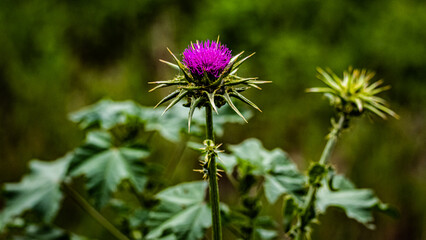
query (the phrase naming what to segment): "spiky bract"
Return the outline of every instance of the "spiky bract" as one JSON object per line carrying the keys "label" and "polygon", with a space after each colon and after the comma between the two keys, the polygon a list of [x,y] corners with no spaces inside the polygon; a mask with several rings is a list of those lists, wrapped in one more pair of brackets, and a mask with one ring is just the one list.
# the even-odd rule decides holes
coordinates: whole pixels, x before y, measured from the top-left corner
{"label": "spiky bract", "polygon": [[357,116],[367,111],[377,115],[385,120],[388,114],[389,115],[396,118],[400,117],[393,111],[387,107],[387,102],[381,98],[374,95],[390,89],[390,86],[379,86],[383,83],[383,79],[370,84],[370,80],[374,77],[375,73],[362,69],[363,70],[349,68],[348,71],[343,72],[343,79],[340,78],[329,69],[325,72],[322,68],[317,68],[318,74],[318,78],[325,83],[328,87],[306,89],[309,92],[315,92],[324,93],[324,95],[330,99],[330,104],[335,107],[336,110],[350,116]]}
{"label": "spiky bract", "polygon": [[162,60],[160,61],[180,71],[180,72],[174,79],[165,81],[150,82],[150,84],[159,84],[150,91],[160,88],[172,86],[178,86],[176,90],[161,100],[156,107],[168,101],[171,101],[164,111],[165,112],[181,100],[186,98],[187,102],[185,106],[190,107],[188,121],[188,130],[189,130],[193,113],[196,108],[208,105],[217,113],[219,108],[227,103],[243,120],[247,122],[244,117],[232,102],[231,97],[236,98],[260,111],[260,109],[252,102],[240,93],[251,87],[261,89],[258,84],[268,83],[271,81],[262,81],[257,78],[245,78],[237,76],[238,68],[249,58],[255,54],[253,53],[241,60],[242,52],[232,57],[230,50],[224,45],[220,44],[219,39],[215,42],[208,41],[189,45],[189,46],[183,53],[183,60],[182,62],[168,49],[177,64]]}

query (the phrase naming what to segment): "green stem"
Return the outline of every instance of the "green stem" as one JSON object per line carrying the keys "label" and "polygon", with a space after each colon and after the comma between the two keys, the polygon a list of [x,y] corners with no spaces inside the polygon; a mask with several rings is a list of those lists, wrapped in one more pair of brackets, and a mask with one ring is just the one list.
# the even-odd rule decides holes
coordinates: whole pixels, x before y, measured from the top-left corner
{"label": "green stem", "polygon": [[181,161],[187,146],[187,144],[190,138],[190,134],[186,134],[183,138],[181,142],[179,143],[174,151],[173,156],[174,156],[168,164],[166,168],[165,174],[164,175],[166,180],[167,178],[170,182],[172,180],[176,171],[177,167],[180,163],[180,161]]}
{"label": "green stem", "polygon": [[66,184],[62,185],[70,197],[84,210],[95,220],[117,239],[120,240],[130,240],[122,233],[103,216],[92,206],[76,191],[71,187]]}
{"label": "green stem", "polygon": [[[209,178],[210,196],[210,201],[212,209],[212,222],[213,230],[212,232],[213,240],[222,240],[221,222],[220,218],[219,195],[219,191],[217,177],[217,172],[216,159],[213,153],[208,155],[210,156],[209,163],[209,175],[208,173]],[[206,138],[214,142],[213,118],[212,114],[212,110],[210,105],[205,106],[206,114]]]}
{"label": "green stem", "polygon": [[[311,185],[309,188],[306,199],[303,206],[301,215],[299,221],[299,226],[297,230],[296,240],[301,240],[305,239],[305,227],[310,223],[309,212],[311,207],[314,203],[316,194],[319,187],[315,185]],[[328,140],[326,145],[323,151],[320,159],[319,164],[323,165],[327,163],[331,157],[331,155],[337,142],[338,137],[340,133],[343,129],[345,125],[345,121],[347,121],[347,115],[341,115],[337,124],[333,126],[333,128],[328,136]]]}

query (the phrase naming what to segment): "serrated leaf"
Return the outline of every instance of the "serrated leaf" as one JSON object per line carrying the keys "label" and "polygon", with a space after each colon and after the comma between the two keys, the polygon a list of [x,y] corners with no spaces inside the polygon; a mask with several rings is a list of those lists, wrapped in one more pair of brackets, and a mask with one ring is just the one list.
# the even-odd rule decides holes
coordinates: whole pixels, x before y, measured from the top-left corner
{"label": "serrated leaf", "polygon": [[204,201],[207,187],[207,182],[198,181],[198,182],[183,183],[164,190],[157,194],[157,198],[160,200],[160,204],[154,211],[150,213],[150,218],[148,224],[150,225],[151,229],[145,239],[162,239],[171,234],[180,240],[195,240],[202,239],[205,234],[205,230],[211,226],[211,214],[210,209]]}
{"label": "serrated leaf", "polygon": [[264,149],[259,139],[248,139],[238,145],[233,145],[229,147],[233,155],[237,157],[238,161],[238,167],[240,174],[252,174],[256,176],[262,176],[266,179],[263,184],[266,198],[270,203],[274,203],[281,195],[285,193],[292,194],[296,196],[296,192],[303,190],[305,183],[305,178],[298,170],[296,166],[285,152],[280,149],[275,149],[271,151]]}
{"label": "serrated leaf", "polygon": [[117,125],[129,123],[133,119],[139,120],[141,108],[141,106],[132,101],[127,101],[119,102],[113,101],[109,99],[104,99],[92,105],[86,107],[73,113],[69,114],[69,119],[73,122],[77,123],[80,128],[84,130],[94,128],[109,129]]}
{"label": "serrated leaf", "polygon": [[144,148],[140,146],[114,146],[113,142],[113,138],[111,134],[107,132],[96,131],[94,132],[89,132],[86,138],[85,144],[76,149],[70,165],[69,173],[73,176],[78,176],[83,175],[87,177],[86,186],[90,194],[94,198],[96,207],[102,207],[110,200],[112,193],[116,191],[120,183],[124,180],[128,180],[135,188],[139,192],[143,191],[145,184],[147,180],[145,166],[142,159],[148,156],[149,152]]}
{"label": "serrated leaf", "polygon": [[5,207],[0,214],[0,229],[9,222],[16,216],[20,215],[26,211],[30,210],[36,213],[43,221],[47,223],[51,222],[56,215],[59,209],[63,195],[60,189],[61,184],[64,179],[71,157],[69,155],[52,162],[45,162],[37,160],[32,160],[29,165],[30,173],[24,176],[20,183],[6,183],[4,190],[6,202]]}
{"label": "serrated leaf", "polygon": [[331,191],[328,184],[323,184],[317,193],[316,207],[320,213],[324,213],[328,207],[337,207],[342,209],[348,217],[353,219],[363,224],[370,229],[374,229],[374,224],[370,223],[374,220],[372,213],[374,209],[379,209],[385,211],[387,209],[380,209],[383,205],[371,189],[355,189],[353,184],[342,176],[337,175],[333,179],[333,188],[338,189],[337,191]]}

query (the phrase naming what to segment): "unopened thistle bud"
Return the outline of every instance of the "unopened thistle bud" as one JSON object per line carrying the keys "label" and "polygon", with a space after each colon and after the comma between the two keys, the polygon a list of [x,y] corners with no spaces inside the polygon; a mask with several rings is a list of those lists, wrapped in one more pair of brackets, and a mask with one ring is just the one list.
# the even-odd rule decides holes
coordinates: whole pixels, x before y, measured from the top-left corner
{"label": "unopened thistle bud", "polygon": [[339,112],[343,113],[349,116],[358,116],[366,112],[369,112],[375,114],[384,119],[387,118],[386,114],[398,119],[400,117],[387,106],[387,102],[383,99],[375,95],[391,88],[388,86],[380,86],[384,82],[380,80],[370,84],[370,80],[375,76],[374,72],[370,72],[364,69],[362,70],[349,68],[349,70],[344,72],[343,79],[340,78],[330,70],[325,71],[321,68],[317,68],[318,73],[318,78],[325,83],[329,87],[313,88],[307,89],[308,92],[314,92],[323,93],[330,100],[330,104]]}

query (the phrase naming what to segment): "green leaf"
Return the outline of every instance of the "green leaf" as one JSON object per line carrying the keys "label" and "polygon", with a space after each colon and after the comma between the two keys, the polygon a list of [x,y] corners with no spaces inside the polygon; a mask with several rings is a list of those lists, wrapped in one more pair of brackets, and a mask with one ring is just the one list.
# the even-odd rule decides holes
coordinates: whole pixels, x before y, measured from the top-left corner
{"label": "green leaf", "polygon": [[0,214],[0,229],[2,228],[15,217],[29,210],[35,212],[43,221],[47,223],[51,222],[56,215],[59,209],[63,195],[60,188],[70,161],[71,155],[66,155],[66,156],[55,161],[51,162],[45,162],[37,160],[32,160],[29,165],[30,173],[24,176],[20,183],[6,183],[4,190],[6,202],[4,210]]}
{"label": "green leaf", "polygon": [[297,192],[304,189],[305,183],[305,178],[298,170],[296,166],[285,152],[280,149],[275,149],[271,151],[264,149],[259,139],[248,139],[238,145],[233,145],[229,147],[233,155],[237,157],[238,165],[238,170],[241,175],[251,174],[266,178],[263,184],[266,198],[270,203],[274,203],[282,194],[287,193],[297,196]]}
{"label": "green leaf", "polygon": [[[141,117],[145,122],[145,131],[156,131],[164,138],[172,142],[180,142],[182,134],[186,134],[188,131],[188,113],[189,109],[182,106],[175,106],[167,111],[167,114],[161,115],[165,108],[160,107],[156,109],[146,109],[141,113]],[[202,130],[194,123],[191,127],[191,133],[201,132]],[[197,112],[195,112],[193,118],[194,120],[198,117]]]}
{"label": "green leaf", "polygon": [[156,196],[159,199],[163,202],[166,202],[179,205],[180,206],[185,206],[197,204],[204,201],[205,194],[205,190],[207,186],[207,183],[203,181],[193,182],[182,184],[172,187],[166,189],[158,193]]}
{"label": "green leaf", "polygon": [[227,175],[231,175],[232,174],[234,169],[237,164],[237,159],[235,156],[228,154],[224,154],[220,153],[218,154],[220,161],[219,159],[218,163],[223,169],[226,173]]}
{"label": "green leaf", "polygon": [[[69,115],[70,120],[78,124],[80,128],[85,130],[90,129],[103,129],[108,130],[118,125],[122,125],[138,123],[145,123],[145,131],[157,131],[161,136],[170,141],[175,142],[180,142],[182,134],[188,133],[188,115],[189,109],[182,106],[175,106],[167,111],[167,114],[161,116],[165,109],[164,107],[159,107],[155,109],[151,107],[145,107],[131,101],[114,101],[106,99],[84,108]],[[228,106],[223,106],[219,111],[219,115],[215,116],[214,123],[215,132],[219,136],[223,136],[223,128],[225,123],[244,123]],[[204,111],[194,111],[193,118],[193,123],[191,133],[200,136],[204,135],[205,118]],[[242,112],[248,119],[253,115],[251,111],[246,110]]]}
{"label": "green leaf", "polygon": [[86,129],[94,128],[109,129],[117,125],[126,124],[132,121],[140,121],[140,113],[143,109],[141,106],[132,101],[115,102],[109,99],[104,99],[92,105],[86,107],[81,110],[69,114],[69,119],[73,122],[77,123],[80,128],[85,130]]}
{"label": "green leaf", "polygon": [[145,148],[138,146],[114,146],[111,134],[107,132],[95,131],[97,132],[89,132],[84,145],[76,149],[70,165],[69,173],[73,176],[85,175],[87,179],[86,186],[91,196],[94,196],[96,207],[103,207],[110,199],[112,193],[116,191],[119,184],[124,180],[128,180],[135,188],[138,192],[142,192],[147,181],[145,165],[141,159],[148,157],[149,153]]}
{"label": "green leaf", "polygon": [[353,219],[363,224],[370,229],[374,229],[375,225],[371,223],[374,219],[372,213],[374,209],[385,211],[387,210],[377,197],[371,189],[356,189],[352,183],[340,175],[338,175],[333,177],[333,188],[338,190],[336,191],[331,191],[328,184],[323,184],[317,193],[316,207],[320,213],[324,213],[328,207],[337,207],[343,209],[348,217]]}
{"label": "green leaf", "polygon": [[210,209],[204,201],[207,186],[206,182],[199,181],[197,182],[183,183],[164,190],[156,195],[160,201],[160,205],[151,213],[148,223],[151,229],[145,239],[163,239],[171,234],[180,240],[195,240],[202,239],[205,234],[205,230],[211,226],[211,214]]}

